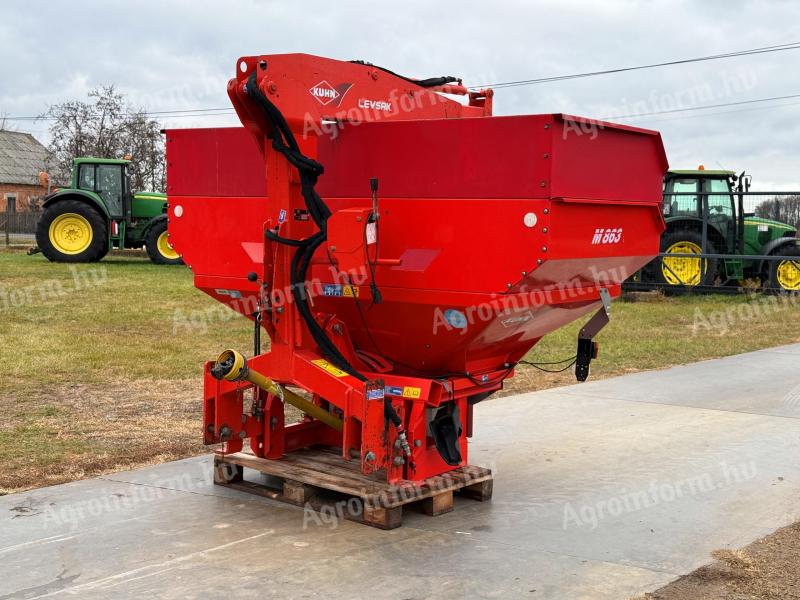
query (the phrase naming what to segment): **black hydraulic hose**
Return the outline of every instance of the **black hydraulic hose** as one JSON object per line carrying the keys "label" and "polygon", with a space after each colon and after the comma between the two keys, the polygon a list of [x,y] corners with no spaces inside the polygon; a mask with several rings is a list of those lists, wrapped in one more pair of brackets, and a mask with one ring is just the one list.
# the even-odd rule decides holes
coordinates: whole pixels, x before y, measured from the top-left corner
{"label": "black hydraulic hose", "polygon": [[[308,327],[313,339],[317,342],[327,359],[343,370],[363,381],[368,379],[357,371],[338,350],[314,318],[307,300],[305,286],[307,272],[314,252],[327,238],[327,219],[330,215],[330,211],[314,189],[317,177],[324,171],[322,165],[300,153],[297,143],[283,116],[278,109],[258,88],[255,72],[248,80],[247,93],[259,104],[275,127],[272,145],[275,150],[281,152],[298,171],[301,179],[301,192],[311,215],[321,230],[305,240],[287,240],[287,245],[296,246],[297,250],[292,260],[291,277],[292,294],[297,304],[299,312]],[[266,237],[282,242],[285,238],[281,238],[272,232],[266,231]]]}
{"label": "black hydraulic hose", "polygon": [[[324,168],[320,163],[302,154],[295,138],[282,113],[258,88],[255,71],[248,80],[246,88],[248,94],[262,109],[275,127],[272,144],[274,149],[282,154],[298,171],[301,181],[301,193],[312,218],[319,228],[317,233],[302,240],[284,238],[269,230],[265,232],[266,237],[276,242],[297,248],[291,262],[290,272],[292,295],[301,316],[313,338],[326,358],[336,366],[362,382],[367,382],[368,378],[357,370],[338,349],[314,317],[308,302],[305,284],[312,257],[321,244],[327,240],[327,219],[331,216],[331,211],[316,191],[315,185]],[[405,452],[410,456],[410,448],[399,416],[393,406],[389,396],[384,395],[384,416],[396,428]]]}
{"label": "black hydraulic hose", "polygon": [[272,241],[285,245],[299,247],[303,246],[307,246],[310,242],[312,238],[301,239],[303,240],[297,240],[280,236],[272,230],[267,229],[265,232],[265,236]]}
{"label": "black hydraulic hose", "polygon": [[442,86],[451,83],[457,83],[459,79],[452,76],[447,76],[433,77],[419,80],[404,76],[390,70],[384,67],[378,66],[363,60],[352,60],[350,63],[373,67],[380,70],[423,88]]}
{"label": "black hydraulic hose", "polygon": [[272,145],[275,150],[279,152],[297,169],[301,179],[301,191],[310,214],[315,223],[322,231],[325,227],[324,223],[330,215],[330,211],[314,188],[318,178],[324,171],[323,166],[316,161],[307,157],[300,152],[296,139],[279,109],[264,95],[258,87],[255,71],[248,80],[246,88],[248,95],[260,106],[274,126]]}
{"label": "black hydraulic hose", "polygon": [[305,278],[312,257],[318,247],[325,241],[325,237],[318,235],[310,245],[298,249],[293,256],[291,265],[292,281],[292,294],[300,314],[307,326],[313,338],[320,348],[324,356],[335,365],[361,381],[367,381],[368,378],[356,370],[339,351],[313,316],[306,293]]}

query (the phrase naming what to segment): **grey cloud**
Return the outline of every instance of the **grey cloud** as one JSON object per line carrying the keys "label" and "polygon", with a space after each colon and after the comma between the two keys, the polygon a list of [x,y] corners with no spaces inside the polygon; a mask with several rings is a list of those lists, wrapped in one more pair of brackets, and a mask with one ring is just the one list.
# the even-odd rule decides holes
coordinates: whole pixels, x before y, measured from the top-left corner
{"label": "grey cloud", "polygon": [[[80,96],[97,85],[115,83],[136,103],[152,110],[229,106],[224,88],[239,55],[303,51],[343,59],[362,58],[414,76],[456,74],[470,84],[558,75],[704,55],[800,40],[800,4],[787,2],[727,1],[515,1],[474,3],[412,0],[390,3],[298,1],[143,1],[132,3],[88,1],[54,2],[9,0],[0,6],[0,113],[23,115],[40,114],[49,104]],[[600,117],[800,93],[799,50],[496,91],[496,114],[567,112]],[[700,111],[627,119],[623,122],[662,130],[673,167],[693,167],[699,163],[753,172],[758,187],[800,188],[799,98],[783,107],[746,106],[715,109],[701,116]],[[235,125],[235,116],[163,119],[166,127]],[[17,123],[17,128],[46,136],[46,123]],[[736,90],[726,80],[748,76],[753,84]]]}

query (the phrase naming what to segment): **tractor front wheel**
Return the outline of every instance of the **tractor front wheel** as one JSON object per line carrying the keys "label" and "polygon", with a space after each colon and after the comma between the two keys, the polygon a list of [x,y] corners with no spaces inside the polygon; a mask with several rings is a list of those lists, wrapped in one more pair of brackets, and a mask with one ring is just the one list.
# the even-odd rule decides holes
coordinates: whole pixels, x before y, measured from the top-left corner
{"label": "tractor front wheel", "polygon": [[73,262],[78,263],[95,262],[104,256],[107,245],[107,227],[105,219],[99,212],[81,201],[65,199],[54,203],[46,209],[36,225],[36,242],[45,257],[54,262]]}
{"label": "tractor front wheel", "polygon": [[769,291],[775,293],[790,293],[795,294],[800,293],[800,247],[796,246],[788,246],[777,251],[781,257],[786,257],[786,260],[778,260],[770,261]]}
{"label": "tractor front wheel", "polygon": [[166,219],[162,219],[151,227],[145,239],[145,244],[147,253],[152,262],[156,264],[184,264],[179,253],[174,250],[169,241],[169,235],[167,231],[167,223]]}
{"label": "tractor front wheel", "polygon": [[[664,285],[664,289],[668,290],[671,286],[683,286],[691,288],[700,285],[713,285],[717,272],[717,259],[705,259],[683,256],[681,257],[662,257],[660,261],[656,261],[655,276],[657,281]],[[695,254],[700,255],[702,251],[702,235],[694,230],[680,230],[668,233],[661,238],[661,252],[668,254]],[[717,252],[711,242],[707,242],[707,253],[713,254]]]}

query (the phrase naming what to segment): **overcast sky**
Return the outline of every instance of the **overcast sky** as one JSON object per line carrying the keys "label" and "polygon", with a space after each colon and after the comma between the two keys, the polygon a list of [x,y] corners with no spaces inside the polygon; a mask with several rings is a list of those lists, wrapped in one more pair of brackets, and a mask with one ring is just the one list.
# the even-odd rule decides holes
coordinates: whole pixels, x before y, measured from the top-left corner
{"label": "overcast sky", "polygon": [[[695,1],[495,1],[491,2],[399,0],[393,2],[273,0],[95,2],[75,0],[56,2],[1,0],[0,15],[0,116],[40,115],[51,104],[85,96],[89,88],[114,83],[136,105],[151,111],[227,107],[226,82],[233,75],[237,56],[301,51],[341,59],[363,59],[410,76],[458,75],[469,85],[561,75],[667,61],[800,41],[800,2],[715,0]],[[800,94],[800,50],[788,51],[498,90],[495,96],[495,114],[566,112],[600,118]],[[787,100],[616,120],[662,131],[671,167],[694,168],[697,164],[751,172],[758,189],[800,189],[800,97]],[[159,119],[168,127],[237,125],[230,113],[221,116]],[[47,141],[47,122],[11,121],[12,126]]]}

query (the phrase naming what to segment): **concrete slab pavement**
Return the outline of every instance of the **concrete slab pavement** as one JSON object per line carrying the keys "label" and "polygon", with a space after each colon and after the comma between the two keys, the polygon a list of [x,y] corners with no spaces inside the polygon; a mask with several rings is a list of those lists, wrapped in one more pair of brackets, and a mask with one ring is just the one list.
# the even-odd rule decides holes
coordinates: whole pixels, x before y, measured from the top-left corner
{"label": "concrete slab pavement", "polygon": [[706,562],[715,548],[740,546],[800,518],[800,344],[716,360],[489,401],[477,405],[471,462],[495,469],[495,492],[491,504],[458,499],[455,512],[431,518],[410,512],[399,530],[382,531],[211,485],[209,457],[201,457],[0,498],[0,599],[57,597],[254,598],[367,598],[627,598],[660,586]]}

